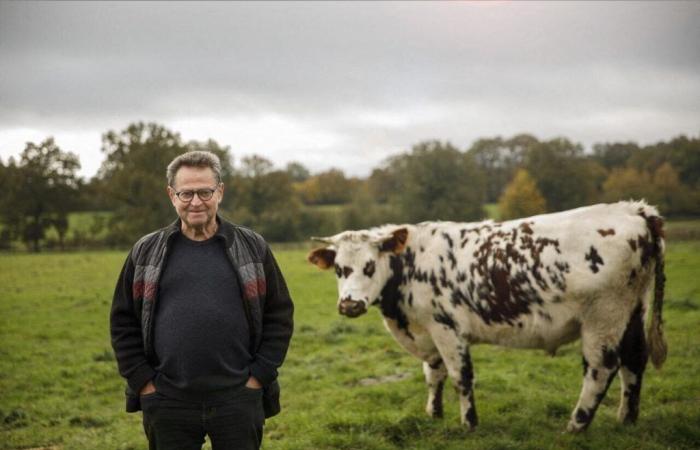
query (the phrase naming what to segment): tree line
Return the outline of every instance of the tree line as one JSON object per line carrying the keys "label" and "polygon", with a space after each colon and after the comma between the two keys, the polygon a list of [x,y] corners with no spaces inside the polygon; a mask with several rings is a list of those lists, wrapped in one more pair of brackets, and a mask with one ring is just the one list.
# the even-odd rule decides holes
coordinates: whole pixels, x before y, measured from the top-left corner
{"label": "tree line", "polygon": [[[645,198],[668,216],[700,216],[700,138],[682,136],[644,147],[632,142],[599,143],[587,154],[581,145],[562,137],[543,141],[529,134],[479,139],[468,149],[460,149],[445,141],[428,140],[415,144],[409,151],[391,156],[365,178],[349,177],[339,168],[313,174],[300,162],[291,162],[281,169],[259,154],[236,157],[229,147],[212,140],[184,142],[178,133],[159,124],[137,122],[120,131],[108,131],[101,137],[104,160],[96,176],[87,181],[78,176],[79,156],[59,148],[51,137],[38,144],[29,142],[17,160],[0,161],[0,246],[11,248],[20,241],[30,250],[39,251],[43,246],[68,247],[108,246],[123,247],[132,244],[137,238],[174,220],[174,213],[165,192],[165,167],[174,157],[188,150],[209,150],[221,157],[225,190],[221,212],[235,222],[259,230],[269,241],[300,241],[314,235],[334,234],[344,229],[363,228],[386,223],[412,223],[428,220],[476,221],[486,217],[485,205],[498,204],[499,220],[568,209],[597,202]],[[69,232],[69,214],[78,211],[106,211],[110,214],[95,214],[87,230]]]}

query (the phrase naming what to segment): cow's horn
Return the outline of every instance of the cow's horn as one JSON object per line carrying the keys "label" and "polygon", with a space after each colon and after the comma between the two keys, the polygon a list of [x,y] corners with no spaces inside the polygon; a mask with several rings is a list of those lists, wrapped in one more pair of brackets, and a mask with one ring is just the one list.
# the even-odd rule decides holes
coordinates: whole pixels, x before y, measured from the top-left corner
{"label": "cow's horn", "polygon": [[333,242],[332,238],[328,237],[311,237],[310,240],[322,243],[329,245],[333,244]]}

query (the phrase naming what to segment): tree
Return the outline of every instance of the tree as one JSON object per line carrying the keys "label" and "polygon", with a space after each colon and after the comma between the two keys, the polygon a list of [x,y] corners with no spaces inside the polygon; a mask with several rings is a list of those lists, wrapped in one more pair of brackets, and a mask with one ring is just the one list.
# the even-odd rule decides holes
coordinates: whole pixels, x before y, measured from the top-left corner
{"label": "tree", "polygon": [[378,226],[384,223],[397,222],[399,218],[392,204],[388,203],[379,203],[372,193],[369,185],[365,182],[354,191],[352,201],[343,207],[339,217],[342,229],[363,229]]}
{"label": "tree", "polygon": [[342,170],[336,169],[331,169],[312,176],[303,182],[297,185],[297,190],[305,204],[346,204],[351,200],[355,184],[352,180],[347,178]]}
{"label": "tree", "polygon": [[450,144],[437,141],[425,141],[414,146],[410,153],[396,156],[387,161],[388,167],[398,182],[398,190],[391,195],[398,206],[403,217],[407,221],[418,222],[428,220],[451,220],[460,221],[481,219],[483,215],[482,204],[484,188],[483,179],[471,155],[460,152]]}
{"label": "tree", "polygon": [[382,204],[386,204],[390,199],[392,193],[397,191],[398,187],[398,179],[394,175],[389,168],[375,168],[366,181],[368,192],[372,199],[376,202]]}
{"label": "tree", "polygon": [[254,178],[262,176],[273,170],[274,166],[270,160],[258,155],[250,155],[252,156],[247,156],[242,159],[242,166],[239,172],[243,177]]}
{"label": "tree", "polygon": [[236,222],[253,228],[272,241],[286,241],[298,239],[299,234],[300,212],[301,205],[295,194],[292,185],[292,181],[287,171],[273,170],[273,163],[257,154],[242,159],[242,167],[238,171],[229,193],[233,201],[233,214]]}
{"label": "tree", "polygon": [[678,173],[670,163],[666,162],[659,167],[653,174],[653,192],[650,198],[659,208],[662,214],[667,215],[680,215],[697,214],[700,210],[698,202],[700,196],[687,186],[681,183]]}
{"label": "tree", "polygon": [[616,168],[625,167],[630,157],[640,150],[639,146],[633,142],[627,142],[625,143],[600,143],[594,144],[592,158],[608,170]]}
{"label": "tree", "polygon": [[690,188],[696,189],[700,189],[700,137],[693,138],[689,138],[685,136],[680,136],[673,139],[666,144],[662,143],[658,144],[659,147],[669,153],[668,163],[677,171],[680,182]]}
{"label": "tree", "polygon": [[622,200],[639,199],[649,199],[652,194],[652,185],[649,173],[629,167],[623,168],[613,169],[610,173],[603,185],[603,199],[608,202],[613,202]]}
{"label": "tree", "polygon": [[519,169],[516,173],[514,178],[508,185],[499,200],[499,206],[500,218],[504,220],[530,216],[546,212],[546,203],[544,198],[538,190],[534,180],[527,171],[523,169]]}
{"label": "tree", "polygon": [[667,142],[659,142],[655,144],[646,146],[631,155],[628,161],[628,165],[638,170],[653,173],[661,166],[665,163],[671,164],[678,173],[680,181],[687,186],[693,188],[700,188],[700,138],[691,138],[681,135]]}
{"label": "tree", "polygon": [[22,214],[14,205],[17,201],[16,192],[22,179],[15,161],[13,157],[10,157],[6,166],[0,160],[0,190],[5,194],[0,197],[0,220],[2,224],[0,235],[0,247],[4,249],[11,249],[12,241],[17,239],[20,235]]}
{"label": "tree", "polygon": [[221,147],[213,141],[183,144],[179,135],[159,124],[138,122],[131,124],[120,132],[109,131],[102,136],[102,151],[107,155],[98,173],[105,195],[109,197],[115,208],[110,224],[110,244],[129,244],[144,234],[159,228],[172,221],[174,217],[172,206],[166,194],[166,167],[174,158],[188,150],[195,149],[207,149],[219,154],[222,164],[222,173],[226,174],[231,172],[227,147]]}
{"label": "tree", "polygon": [[539,142],[536,138],[528,134],[520,134],[506,140],[498,137],[477,140],[467,152],[473,156],[476,163],[485,176],[485,202],[494,202],[498,200],[508,182],[513,178],[516,169],[521,166],[529,148]]}
{"label": "tree", "polygon": [[298,162],[289,162],[286,166],[286,171],[288,175],[293,182],[302,182],[309,178],[311,174],[309,170],[302,164]]}
{"label": "tree", "polygon": [[599,196],[598,186],[602,185],[605,173],[598,163],[584,157],[582,145],[573,143],[565,138],[558,138],[545,142],[541,142],[534,145],[529,150],[525,160],[524,167],[534,179],[540,192],[544,196],[549,211],[559,211],[569,209],[590,203],[596,200]]}
{"label": "tree", "polygon": [[252,215],[254,222],[258,222],[264,210],[273,207],[281,207],[291,190],[291,181],[286,173],[279,171],[272,171],[273,163],[264,157],[257,155],[243,157],[241,169],[237,171],[237,176],[232,193],[234,198],[234,209],[246,209]]}
{"label": "tree", "polygon": [[3,168],[3,188],[6,195],[2,202],[3,222],[13,236],[20,237],[37,253],[40,249],[40,244],[44,237],[47,228],[54,227],[58,233],[60,245],[64,248],[64,240],[67,229],[67,214],[78,206],[78,190],[81,182],[77,176],[80,165],[77,155],[62,151],[55,143],[53,138],[49,137],[38,145],[28,141],[17,165],[11,164]]}

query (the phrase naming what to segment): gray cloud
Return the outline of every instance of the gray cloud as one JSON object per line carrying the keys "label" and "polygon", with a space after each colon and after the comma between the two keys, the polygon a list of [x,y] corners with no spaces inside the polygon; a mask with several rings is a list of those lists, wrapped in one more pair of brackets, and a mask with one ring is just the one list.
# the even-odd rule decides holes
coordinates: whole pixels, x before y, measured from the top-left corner
{"label": "gray cloud", "polygon": [[[172,123],[205,117],[236,121],[274,116],[298,124],[297,128],[334,136],[325,148],[311,148],[300,139],[301,144],[245,150],[269,155],[279,162],[295,158],[317,169],[337,164],[352,173],[365,173],[386,155],[426,138],[442,138],[467,147],[475,137],[529,131],[544,137],[564,135],[586,144],[615,138],[650,142],[681,133],[697,133],[700,115],[699,4],[691,2],[595,3],[465,3],[461,2],[357,3],[40,3],[0,2],[0,152],[8,154],[1,131],[25,128],[70,133],[92,130],[93,135],[141,119]],[[229,143],[235,150],[248,144],[231,135]]]}

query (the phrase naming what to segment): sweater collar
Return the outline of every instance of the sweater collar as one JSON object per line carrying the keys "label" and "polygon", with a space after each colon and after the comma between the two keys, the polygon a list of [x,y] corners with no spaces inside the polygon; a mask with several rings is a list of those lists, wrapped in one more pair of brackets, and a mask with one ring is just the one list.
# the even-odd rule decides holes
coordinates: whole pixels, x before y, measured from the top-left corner
{"label": "sweater collar", "polygon": [[[218,228],[214,236],[225,241],[227,247],[231,247],[234,241],[234,226],[217,214],[216,217]],[[181,232],[182,223],[180,218],[178,218],[166,228],[166,238],[169,242],[176,234]]]}

